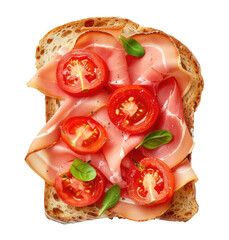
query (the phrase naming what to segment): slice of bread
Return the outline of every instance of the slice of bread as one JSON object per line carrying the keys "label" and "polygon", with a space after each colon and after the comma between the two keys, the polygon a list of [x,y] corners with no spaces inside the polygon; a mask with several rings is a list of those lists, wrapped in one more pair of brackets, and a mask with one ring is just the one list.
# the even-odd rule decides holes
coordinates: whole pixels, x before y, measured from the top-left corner
{"label": "slice of bread", "polygon": [[[116,29],[123,28],[122,33],[123,36],[128,37],[136,33],[159,31],[155,29],[142,27],[135,23],[127,19],[113,17],[111,18],[90,18],[72,22],[56,28],[47,33],[40,41],[36,51],[36,65],[37,69],[47,64],[61,47],[67,47],[72,48],[74,45],[76,40],[80,33],[80,29],[86,27],[97,27],[111,29]],[[173,37],[168,36],[172,38],[180,55],[182,66],[192,74],[191,87],[188,92],[183,98],[183,103],[185,119],[189,130],[193,135],[194,119],[194,113],[199,104],[204,83],[201,75],[199,63],[189,49],[184,45]],[[46,182],[44,200],[46,216],[50,219],[64,223],[74,222],[94,219],[98,218],[99,207],[95,205],[91,206],[78,208],[64,203],[58,196],[54,187],[49,185]],[[171,206],[166,213],[159,217],[159,219],[177,221],[188,221],[191,217],[195,215],[198,210],[198,205],[196,201],[196,192],[194,183],[189,183],[176,192]],[[60,101],[46,96],[46,122],[50,119],[57,110],[60,105]],[[115,215],[106,210],[102,217],[114,218]],[[189,155],[189,159],[191,160],[191,155]]]}

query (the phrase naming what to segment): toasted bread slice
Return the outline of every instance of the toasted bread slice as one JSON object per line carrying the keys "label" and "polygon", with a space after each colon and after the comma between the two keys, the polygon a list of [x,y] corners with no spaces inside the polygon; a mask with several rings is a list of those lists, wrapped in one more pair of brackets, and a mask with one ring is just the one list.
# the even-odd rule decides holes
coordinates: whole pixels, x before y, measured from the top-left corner
{"label": "toasted bread slice", "polygon": [[[134,34],[144,32],[161,31],[154,29],[141,27],[137,24],[127,19],[115,18],[93,18],[85,19],[63,25],[56,28],[47,33],[40,41],[36,51],[36,65],[37,69],[47,64],[61,47],[67,47],[72,48],[74,45],[76,40],[80,33],[80,29],[86,27],[94,27],[112,29],[118,29],[123,28],[121,34],[126,37],[129,37]],[[194,113],[199,104],[204,83],[201,75],[199,63],[189,49],[184,45],[173,37],[170,35],[174,42],[180,55],[182,66],[192,74],[191,88],[189,90],[183,98],[183,104],[186,123],[191,134],[193,134],[194,122]],[[49,185],[46,182],[44,200],[46,216],[50,219],[64,223],[76,222],[85,220],[89,220],[98,218],[99,207],[95,205],[86,207],[77,207],[71,206],[63,202],[58,196],[54,187]],[[166,213],[159,217],[159,219],[177,221],[188,221],[191,217],[195,215],[198,210],[198,205],[196,201],[196,192],[194,183],[188,183],[181,189],[176,192],[171,206]],[[57,110],[60,105],[60,101],[46,96],[46,122],[50,119]],[[115,215],[106,210],[102,217],[114,218]],[[191,154],[188,158],[191,159]]]}

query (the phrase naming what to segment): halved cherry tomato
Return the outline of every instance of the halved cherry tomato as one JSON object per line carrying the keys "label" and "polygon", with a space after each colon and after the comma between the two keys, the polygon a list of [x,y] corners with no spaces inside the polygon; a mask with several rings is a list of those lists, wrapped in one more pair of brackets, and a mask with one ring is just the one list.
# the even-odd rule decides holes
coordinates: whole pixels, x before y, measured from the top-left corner
{"label": "halved cherry tomato", "polygon": [[62,57],[58,65],[56,74],[59,85],[63,90],[70,94],[80,96],[87,95],[94,92],[105,85],[107,78],[107,69],[105,64],[101,58],[95,53],[91,51],[85,50],[73,50],[69,52]]}
{"label": "halved cherry tomato", "polygon": [[90,205],[94,203],[99,200],[100,197],[104,191],[104,178],[100,171],[97,169],[95,169],[97,174],[95,178],[91,181],[85,182],[77,179],[73,176],[72,175],[70,171],[70,167],[73,161],[71,161],[62,165],[57,173],[55,181],[55,188],[57,193],[62,200],[66,203],[74,206],[81,207]]}
{"label": "halved cherry tomato", "polygon": [[110,118],[114,125],[115,125],[121,130],[128,133],[135,134],[143,132],[150,128],[154,123],[158,117],[159,109],[158,104],[155,97],[147,90],[139,86],[129,85],[131,86],[126,86],[118,89],[112,94],[108,102],[108,114]]}
{"label": "halved cherry tomato", "polygon": [[98,151],[103,145],[107,140],[107,135],[105,130],[103,126],[93,119],[89,117],[76,116],[68,119],[64,121],[61,127],[61,136],[62,138],[68,145],[71,148],[75,151],[81,153],[94,153]]}
{"label": "halved cherry tomato", "polygon": [[145,158],[140,161],[138,166],[131,168],[127,177],[127,188],[129,196],[136,202],[146,206],[150,206],[162,203],[168,200],[173,196],[174,190],[174,178],[172,172],[168,166],[163,162],[156,158],[153,157],[149,158]]}

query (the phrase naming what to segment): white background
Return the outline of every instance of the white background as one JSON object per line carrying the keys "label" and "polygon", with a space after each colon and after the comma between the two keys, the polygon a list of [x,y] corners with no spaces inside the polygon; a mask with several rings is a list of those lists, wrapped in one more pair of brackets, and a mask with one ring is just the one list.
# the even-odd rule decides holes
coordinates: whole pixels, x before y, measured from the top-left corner
{"label": "white background", "polygon": [[[1,28],[0,49],[0,82],[1,113],[0,122],[1,149],[0,182],[1,186],[0,195],[1,208],[0,215],[1,222],[0,239],[11,239],[96,239],[207,239],[211,237],[219,239],[229,239],[228,226],[229,206],[229,159],[228,155],[229,147],[228,113],[229,73],[229,20],[227,2],[222,0],[212,1],[186,1],[172,0],[164,1],[142,0],[136,1],[112,0],[52,1],[44,0],[35,1],[1,1],[0,12]],[[131,19],[143,26],[149,26],[160,29],[173,35],[191,49],[201,64],[205,85],[201,103],[195,115],[195,147],[193,153],[193,166],[200,180],[196,185],[197,189],[197,200],[200,206],[199,213],[186,223],[170,222],[158,220],[140,223],[116,219],[112,221],[107,219],[64,225],[49,220],[44,216],[43,199],[44,182],[24,163],[24,158],[31,142],[45,122],[44,96],[37,91],[29,88],[25,85],[35,72],[35,50],[39,40],[50,30],[55,27],[71,21],[93,16],[118,16]]]}

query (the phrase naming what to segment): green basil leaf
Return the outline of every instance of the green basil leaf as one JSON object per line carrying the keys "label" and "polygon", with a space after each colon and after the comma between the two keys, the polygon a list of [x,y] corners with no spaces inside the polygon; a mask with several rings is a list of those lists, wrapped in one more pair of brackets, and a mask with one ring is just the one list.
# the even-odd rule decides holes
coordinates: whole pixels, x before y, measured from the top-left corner
{"label": "green basil leaf", "polygon": [[95,169],[89,164],[79,159],[75,159],[70,167],[70,171],[73,176],[78,179],[82,181],[90,181],[94,179],[95,179],[96,175],[97,174]]}
{"label": "green basil leaf", "polygon": [[147,135],[139,145],[135,147],[136,149],[141,146],[143,146],[149,149],[154,149],[162,145],[169,143],[172,139],[172,134],[167,130],[155,130],[157,131],[153,131]]}
{"label": "green basil leaf", "polygon": [[121,192],[120,188],[118,184],[116,184],[112,186],[106,193],[103,199],[102,207],[98,215],[101,216],[104,212],[106,210],[113,207],[118,203],[121,193]]}
{"label": "green basil leaf", "polygon": [[135,40],[133,39],[127,39],[120,36],[119,35],[119,39],[122,41],[123,45],[124,48],[127,53],[133,56],[138,57],[142,57],[145,53],[145,52],[144,48],[141,46],[142,45]]}

